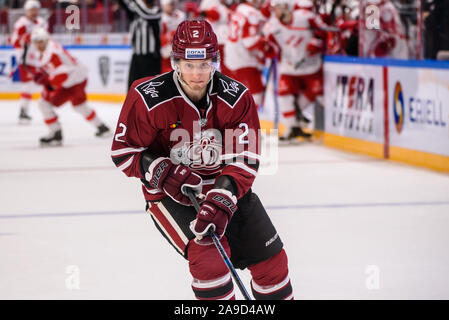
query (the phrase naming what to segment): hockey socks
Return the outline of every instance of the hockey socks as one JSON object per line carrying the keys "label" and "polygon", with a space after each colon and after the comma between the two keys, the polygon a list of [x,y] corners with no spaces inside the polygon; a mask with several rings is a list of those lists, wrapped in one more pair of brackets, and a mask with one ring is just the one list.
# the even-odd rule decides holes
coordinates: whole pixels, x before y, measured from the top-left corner
{"label": "hockey socks", "polygon": [[254,298],[257,300],[293,300],[293,291],[288,273],[287,256],[283,248],[278,254],[266,260],[249,267],[252,277],[251,286]]}
{"label": "hockey socks", "polygon": [[98,137],[102,137],[107,135],[110,133],[110,129],[102,122],[96,114],[95,110],[88,106],[86,102],[76,106],[73,106],[75,111],[76,111],[81,115],[91,124],[97,128],[97,132],[94,134]]}
{"label": "hockey socks", "polygon": [[[231,275],[216,248],[213,244],[205,245],[201,245],[192,240],[188,244],[188,254],[190,273],[193,275],[192,288],[196,298],[200,300],[235,300],[234,288]],[[223,236],[222,240],[222,244],[228,254],[230,254],[230,249],[227,241]]]}

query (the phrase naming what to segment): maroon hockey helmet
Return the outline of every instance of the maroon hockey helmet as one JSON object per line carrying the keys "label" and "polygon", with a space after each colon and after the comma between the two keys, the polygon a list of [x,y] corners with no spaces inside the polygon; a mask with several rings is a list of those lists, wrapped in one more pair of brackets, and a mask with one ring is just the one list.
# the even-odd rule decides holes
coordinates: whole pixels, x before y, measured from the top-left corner
{"label": "maroon hockey helmet", "polygon": [[185,20],[179,24],[172,41],[172,50],[171,54],[174,59],[219,59],[219,53],[217,37],[208,21],[202,20]]}

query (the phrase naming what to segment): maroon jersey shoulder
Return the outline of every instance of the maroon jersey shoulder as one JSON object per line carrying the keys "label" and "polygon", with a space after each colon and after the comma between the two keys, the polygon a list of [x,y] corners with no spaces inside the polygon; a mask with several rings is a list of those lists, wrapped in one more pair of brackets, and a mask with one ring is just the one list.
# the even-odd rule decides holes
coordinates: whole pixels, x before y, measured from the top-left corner
{"label": "maroon jersey shoulder", "polygon": [[179,95],[179,93],[174,82],[174,71],[170,71],[172,72],[165,73],[156,77],[148,77],[140,79],[134,82],[130,90],[139,95],[144,103],[147,109],[150,110],[159,105]]}
{"label": "maroon jersey shoulder", "polygon": [[219,72],[215,72],[214,76],[215,78],[213,91],[216,92],[219,99],[232,109],[237,105],[246,92],[248,92],[248,88],[244,85],[236,80],[233,79]]}

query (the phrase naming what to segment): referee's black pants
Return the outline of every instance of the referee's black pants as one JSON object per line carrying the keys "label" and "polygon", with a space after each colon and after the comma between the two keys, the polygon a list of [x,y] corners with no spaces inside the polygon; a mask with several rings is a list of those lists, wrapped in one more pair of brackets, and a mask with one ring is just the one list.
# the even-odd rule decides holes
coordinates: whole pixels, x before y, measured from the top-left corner
{"label": "referee's black pants", "polygon": [[134,81],[144,77],[153,76],[157,75],[161,73],[161,63],[160,54],[154,54],[138,55],[134,53],[132,56],[128,79],[128,91]]}

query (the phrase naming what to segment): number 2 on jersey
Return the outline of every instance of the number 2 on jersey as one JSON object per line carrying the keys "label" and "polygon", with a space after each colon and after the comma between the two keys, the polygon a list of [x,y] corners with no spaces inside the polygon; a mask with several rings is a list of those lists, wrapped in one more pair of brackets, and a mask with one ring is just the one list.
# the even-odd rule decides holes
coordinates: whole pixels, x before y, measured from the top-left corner
{"label": "number 2 on jersey", "polygon": [[127,128],[123,123],[121,123],[118,125],[121,129],[122,127],[122,131],[116,134],[114,138],[114,140],[118,142],[122,142],[125,143],[125,141],[121,139],[120,138],[125,136]]}
{"label": "number 2 on jersey", "polygon": [[247,123],[241,123],[239,126],[239,128],[244,128],[244,132],[239,136],[239,144],[245,145],[243,144],[249,144],[249,140],[247,136],[248,136],[249,130]]}

